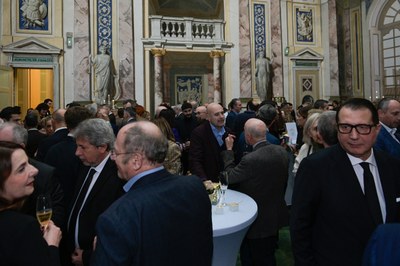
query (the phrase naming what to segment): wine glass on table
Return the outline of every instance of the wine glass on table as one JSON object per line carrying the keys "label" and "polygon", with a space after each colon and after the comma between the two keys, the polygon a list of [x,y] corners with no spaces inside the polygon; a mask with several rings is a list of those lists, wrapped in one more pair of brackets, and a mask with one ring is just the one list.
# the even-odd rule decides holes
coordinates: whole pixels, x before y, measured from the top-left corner
{"label": "wine glass on table", "polygon": [[221,192],[220,205],[222,206],[226,206],[225,199],[225,193],[228,187],[228,173],[225,171],[221,171],[219,175],[219,180]]}
{"label": "wine glass on table", "polygon": [[52,205],[51,201],[50,196],[46,195],[40,195],[37,197],[36,208],[36,216],[42,228],[46,228],[52,216]]}

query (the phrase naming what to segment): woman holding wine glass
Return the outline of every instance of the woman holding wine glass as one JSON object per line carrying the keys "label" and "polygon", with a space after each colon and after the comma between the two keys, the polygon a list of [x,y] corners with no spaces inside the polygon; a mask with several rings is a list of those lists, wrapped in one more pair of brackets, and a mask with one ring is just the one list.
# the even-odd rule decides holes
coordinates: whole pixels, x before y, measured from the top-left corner
{"label": "woman holding wine glass", "polygon": [[58,247],[61,237],[61,230],[50,221],[46,227],[42,231],[39,223],[33,218],[18,211],[24,201],[34,190],[33,183],[38,170],[29,164],[27,155],[20,145],[8,142],[0,141],[0,247],[1,252],[0,257],[1,265],[60,265]]}

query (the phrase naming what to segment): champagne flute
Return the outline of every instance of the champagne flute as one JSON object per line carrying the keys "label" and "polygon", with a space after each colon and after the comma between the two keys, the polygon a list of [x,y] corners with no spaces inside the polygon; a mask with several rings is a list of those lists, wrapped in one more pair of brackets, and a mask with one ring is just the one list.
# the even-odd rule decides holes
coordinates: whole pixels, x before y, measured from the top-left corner
{"label": "champagne flute", "polygon": [[228,173],[225,171],[221,171],[219,175],[219,181],[220,185],[221,193],[220,205],[222,206],[226,206],[225,199],[225,193],[228,187]]}
{"label": "champagne flute", "polygon": [[50,197],[47,195],[40,195],[37,197],[36,208],[36,216],[42,228],[46,228],[52,216],[52,206]]}

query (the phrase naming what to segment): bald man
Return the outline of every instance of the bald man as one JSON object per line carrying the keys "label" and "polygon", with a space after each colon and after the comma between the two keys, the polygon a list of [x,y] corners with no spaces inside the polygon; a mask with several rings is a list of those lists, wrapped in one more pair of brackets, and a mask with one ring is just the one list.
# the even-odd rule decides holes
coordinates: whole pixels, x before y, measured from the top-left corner
{"label": "bald man", "polygon": [[246,194],[253,198],[256,202],[258,207],[258,216],[247,233],[241,247],[241,255],[242,265],[276,265],[274,253],[278,242],[278,231],[282,226],[287,225],[288,219],[288,213],[284,197],[284,193],[288,175],[288,155],[284,148],[278,145],[274,145],[267,143],[266,138],[267,127],[263,121],[255,118],[250,118],[245,124],[244,131],[246,143],[253,147],[253,151],[243,157],[237,166],[235,166],[234,159],[234,155],[232,150],[234,141],[233,135],[229,135],[225,140],[227,150],[222,152],[222,156],[224,165],[224,170],[228,172],[229,184],[237,184],[237,190]]}
{"label": "bald man", "polygon": [[195,111],[195,113],[198,123],[201,123],[207,120],[207,110],[206,106],[202,105],[202,106],[197,107]]}
{"label": "bald man", "polygon": [[96,227],[97,237],[97,242],[92,265],[189,265],[207,266],[211,264],[213,246],[211,216],[211,206],[209,198],[203,184],[197,177],[173,175],[164,169],[163,164],[168,148],[168,143],[166,138],[155,124],[147,121],[139,121],[125,126],[119,131],[111,157],[117,164],[119,177],[127,182],[123,189],[127,192],[99,217]]}
{"label": "bald man", "polygon": [[219,173],[223,168],[223,163],[220,154],[223,150],[226,150],[224,139],[227,133],[227,128],[225,128],[225,120],[223,107],[217,103],[210,103],[207,107],[207,116],[208,122],[202,123],[192,131],[190,140],[191,146],[189,152],[189,169],[191,173],[198,176],[204,180],[210,180],[214,182],[218,182],[218,177]]}

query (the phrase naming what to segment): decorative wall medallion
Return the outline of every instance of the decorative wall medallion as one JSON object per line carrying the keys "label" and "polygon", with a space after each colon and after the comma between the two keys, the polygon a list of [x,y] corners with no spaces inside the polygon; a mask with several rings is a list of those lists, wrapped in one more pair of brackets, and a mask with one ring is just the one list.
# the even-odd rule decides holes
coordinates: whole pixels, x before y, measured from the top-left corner
{"label": "decorative wall medallion", "polygon": [[302,91],[304,92],[309,91],[307,92],[312,92],[313,88],[313,83],[312,78],[303,78],[302,81]]}

